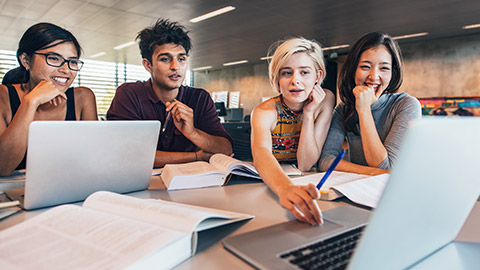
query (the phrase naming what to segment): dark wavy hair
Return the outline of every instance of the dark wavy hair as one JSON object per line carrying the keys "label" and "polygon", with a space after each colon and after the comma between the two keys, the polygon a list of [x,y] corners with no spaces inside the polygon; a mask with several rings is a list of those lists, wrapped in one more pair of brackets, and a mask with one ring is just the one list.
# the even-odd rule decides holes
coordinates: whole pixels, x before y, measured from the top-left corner
{"label": "dark wavy hair", "polygon": [[192,47],[191,41],[185,28],[176,22],[171,22],[166,19],[160,19],[152,26],[144,29],[137,34],[136,40],[139,40],[139,47],[142,57],[152,62],[152,56],[156,47],[164,44],[173,43],[182,46],[188,54]]}
{"label": "dark wavy hair", "polygon": [[32,57],[34,52],[52,47],[65,42],[72,42],[76,49],[79,58],[81,54],[81,48],[77,40],[72,33],[65,29],[56,25],[50,23],[42,22],[43,23],[38,23],[28,28],[19,41],[18,49],[16,54],[17,60],[20,66],[9,71],[5,75],[2,81],[2,84],[10,84],[25,83],[29,81],[30,75],[28,70],[21,64],[20,56],[25,53],[30,58]]}
{"label": "dark wavy hair", "polygon": [[361,38],[353,45],[341,70],[339,76],[339,93],[341,99],[345,105],[344,112],[344,124],[347,131],[351,131],[358,135],[359,134],[358,125],[358,116],[355,109],[355,97],[352,90],[355,88],[355,75],[359,62],[361,56],[364,51],[384,45],[389,52],[392,58],[392,77],[388,86],[382,94],[389,93],[394,93],[398,91],[403,81],[402,62],[401,52],[397,43],[387,34],[380,32],[373,32],[365,35]]}

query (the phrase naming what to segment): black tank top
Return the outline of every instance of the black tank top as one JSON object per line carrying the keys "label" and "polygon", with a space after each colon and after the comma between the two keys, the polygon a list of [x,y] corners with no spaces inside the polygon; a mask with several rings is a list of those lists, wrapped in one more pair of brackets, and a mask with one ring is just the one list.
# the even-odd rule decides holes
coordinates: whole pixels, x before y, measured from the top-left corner
{"label": "black tank top", "polygon": [[[67,89],[65,93],[67,97],[67,110],[65,120],[68,121],[75,121],[76,119],[75,112],[75,108],[74,91],[72,86],[71,88]],[[12,120],[20,105],[20,100],[17,92],[14,86],[9,84],[10,85],[6,85],[8,89],[11,109],[12,115]],[[19,165],[17,166],[16,170],[21,169],[25,169],[26,165],[26,154],[25,154],[23,159]]]}

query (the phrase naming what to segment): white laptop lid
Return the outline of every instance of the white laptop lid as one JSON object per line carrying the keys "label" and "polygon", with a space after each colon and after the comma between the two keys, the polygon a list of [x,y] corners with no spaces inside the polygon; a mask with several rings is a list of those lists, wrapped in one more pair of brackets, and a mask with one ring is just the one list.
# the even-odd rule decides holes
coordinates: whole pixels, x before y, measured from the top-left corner
{"label": "white laptop lid", "polygon": [[31,123],[29,130],[25,190],[24,209],[30,209],[83,200],[94,191],[104,190],[122,193],[145,189],[149,185],[160,127],[160,121],[36,121]]}
{"label": "white laptop lid", "polygon": [[451,242],[459,232],[480,193],[480,182],[478,178],[478,153],[480,153],[480,118],[436,118],[420,119],[413,123],[406,137],[398,159],[392,171],[389,182],[377,207],[354,253],[349,269],[402,269],[413,265]]}

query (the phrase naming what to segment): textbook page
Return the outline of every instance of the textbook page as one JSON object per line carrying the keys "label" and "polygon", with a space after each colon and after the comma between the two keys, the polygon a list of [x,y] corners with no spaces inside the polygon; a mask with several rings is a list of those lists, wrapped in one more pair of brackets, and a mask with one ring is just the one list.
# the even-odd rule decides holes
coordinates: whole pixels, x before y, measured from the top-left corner
{"label": "textbook page", "polygon": [[[193,162],[178,164],[170,164],[166,165],[163,169],[162,174],[163,175],[170,173],[174,176],[189,176],[203,174],[218,173],[220,170],[217,168],[212,166],[208,163],[204,161],[197,161]],[[166,167],[171,172],[166,172],[165,169]]]}
{"label": "textbook page", "polygon": [[[329,177],[322,186],[320,190],[321,196],[320,200],[333,200],[337,198],[342,197],[343,195],[330,188],[336,186],[366,178],[368,178],[371,176],[366,175],[351,173],[337,171],[333,171]],[[317,185],[322,178],[324,176],[325,172],[321,173],[315,173],[300,177],[291,178],[291,181],[296,184],[302,185],[306,185],[310,183]]]}
{"label": "textbook page", "polygon": [[194,188],[214,186],[220,186],[224,183],[226,175],[224,172],[220,171],[215,167],[204,161],[193,162],[180,164],[169,164],[165,166],[161,174],[161,178],[168,190]]}
{"label": "textbook page", "polygon": [[211,165],[228,174],[230,173],[238,175],[260,179],[260,177],[257,171],[253,165],[236,159],[226,155],[222,154],[213,154],[209,161]]}
{"label": "textbook page", "polygon": [[388,182],[390,174],[380,174],[382,175],[373,176],[356,181],[334,186],[332,188],[338,191],[344,195],[353,202],[374,208],[376,208],[385,187]]}
{"label": "textbook page", "polygon": [[280,163],[281,167],[287,176],[299,176],[303,175],[303,172],[297,168],[294,164],[281,164]]}
{"label": "textbook page", "polygon": [[[210,164],[216,167],[220,170],[225,172],[226,174],[230,173],[243,176],[261,179],[255,167],[251,164],[247,162],[241,161],[229,156],[222,154],[215,154],[209,160]],[[289,176],[298,176],[304,174],[293,164],[281,164],[281,167],[285,173]]]}
{"label": "textbook page", "polygon": [[156,254],[156,258],[163,258],[164,262],[158,261],[157,267],[171,268],[191,256],[191,234],[186,234],[145,223],[84,208],[74,205],[63,205],[54,208],[14,226],[0,232],[0,269],[122,269],[154,253]]}
{"label": "textbook page", "polygon": [[[203,230],[229,223],[251,218],[254,216],[244,214],[190,205],[155,199],[141,199],[105,191],[101,191],[93,194],[87,198],[83,205],[85,207],[108,213],[115,215],[119,215],[166,228],[179,231],[186,233]],[[211,223],[207,219],[212,219]]]}

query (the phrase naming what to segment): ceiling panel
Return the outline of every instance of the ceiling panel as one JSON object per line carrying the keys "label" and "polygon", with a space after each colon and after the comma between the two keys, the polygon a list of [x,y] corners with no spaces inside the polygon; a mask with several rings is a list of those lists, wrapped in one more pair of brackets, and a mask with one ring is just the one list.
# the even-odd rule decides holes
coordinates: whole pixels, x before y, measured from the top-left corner
{"label": "ceiling panel", "polygon": [[[407,0],[403,1],[391,0],[321,0],[304,0],[300,1],[282,0],[259,0],[255,1],[235,0],[230,1],[218,0],[178,0],[174,1],[160,0],[2,0],[0,4],[0,31],[1,36],[0,49],[15,50],[20,37],[29,26],[40,21],[48,21],[67,28],[77,36],[84,50],[84,58],[104,50],[107,54],[95,60],[120,61],[139,65],[141,60],[139,51],[136,45],[117,51],[112,48],[134,39],[139,31],[155,22],[157,18],[165,17],[179,22],[189,30],[193,45],[193,49],[189,62],[192,68],[210,65],[221,69],[223,63],[247,58],[250,63],[260,62],[260,57],[266,55],[268,48],[273,42],[288,36],[301,36],[318,40],[324,46],[351,44],[363,34],[373,31],[385,31],[393,36],[428,31],[429,35],[415,40],[423,40],[480,33],[480,30],[461,30],[462,25],[480,23],[480,2],[472,0]],[[228,5],[236,6],[236,10],[196,24],[190,23],[189,19]]]}
{"label": "ceiling panel", "polygon": [[85,3],[81,5],[81,6],[74,10],[66,16],[61,21],[65,24],[71,27],[75,27],[77,25],[81,25],[91,18],[99,13],[99,12],[104,10],[104,7],[102,6],[90,3]]}
{"label": "ceiling panel", "polygon": [[46,21],[55,23],[65,25],[65,23],[61,23],[62,19],[70,17],[75,11],[82,7],[85,3],[84,1],[76,0],[59,0],[57,1],[52,1],[48,11],[39,19],[39,22]]}
{"label": "ceiling panel", "polygon": [[[77,25],[78,28],[84,30],[96,32],[94,31],[101,31],[102,27],[109,24],[118,18],[123,18],[125,12],[112,8],[107,8],[103,7],[102,10],[96,13],[89,18],[85,20],[81,23]],[[118,29],[122,27],[122,25],[118,25]]]}

